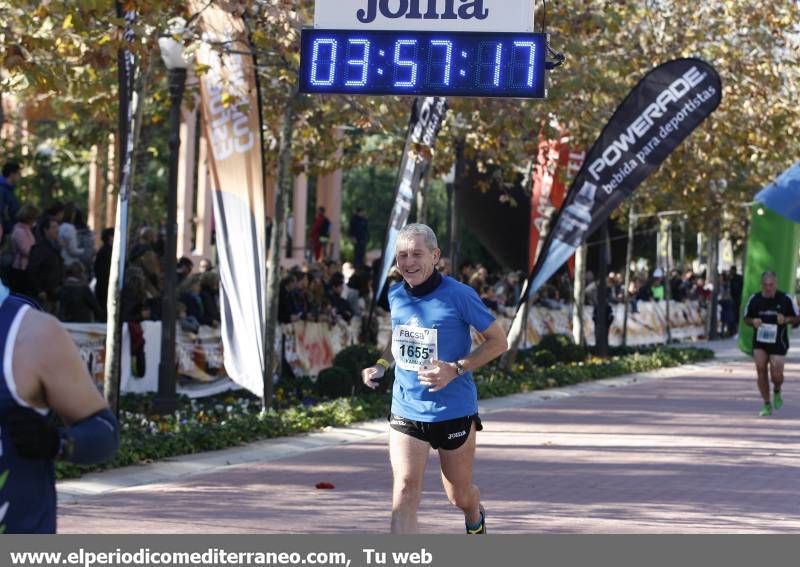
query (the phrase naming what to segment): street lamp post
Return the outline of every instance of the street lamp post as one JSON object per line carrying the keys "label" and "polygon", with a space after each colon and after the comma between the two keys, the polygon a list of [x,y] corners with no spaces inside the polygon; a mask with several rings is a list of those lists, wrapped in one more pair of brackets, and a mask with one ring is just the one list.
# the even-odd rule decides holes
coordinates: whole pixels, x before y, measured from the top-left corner
{"label": "street lamp post", "polygon": [[166,207],[167,211],[164,257],[164,286],[162,300],[162,320],[161,351],[158,378],[158,389],[153,408],[157,413],[170,413],[177,408],[176,383],[176,299],[176,274],[177,188],[180,139],[181,106],[185,86],[188,63],[184,55],[182,44],[171,37],[161,37],[159,43],[162,57],[169,73],[170,110],[168,143],[170,150],[170,163]]}

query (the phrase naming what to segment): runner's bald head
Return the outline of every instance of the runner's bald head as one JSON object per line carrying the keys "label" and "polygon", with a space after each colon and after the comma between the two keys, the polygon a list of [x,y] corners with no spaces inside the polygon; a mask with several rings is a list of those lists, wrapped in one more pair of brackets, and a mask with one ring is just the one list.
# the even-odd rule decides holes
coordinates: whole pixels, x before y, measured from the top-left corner
{"label": "runner's bald head", "polygon": [[776,274],[772,271],[766,271],[762,273],[761,280],[762,295],[770,298],[774,296],[776,292],[777,288],[777,279]]}

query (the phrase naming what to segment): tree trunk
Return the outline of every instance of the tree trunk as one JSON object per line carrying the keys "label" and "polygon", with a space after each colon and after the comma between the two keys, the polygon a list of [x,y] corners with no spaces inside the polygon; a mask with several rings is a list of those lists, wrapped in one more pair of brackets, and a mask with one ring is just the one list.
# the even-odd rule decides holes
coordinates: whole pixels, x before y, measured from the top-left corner
{"label": "tree trunk", "polygon": [[464,139],[456,140],[455,147],[455,152],[456,156],[454,181],[453,181],[451,194],[449,216],[448,221],[449,225],[449,243],[450,265],[451,274],[458,279],[460,275],[458,270],[459,238],[458,223],[457,196],[459,192],[463,187],[465,175],[465,166],[463,154]]}
{"label": "tree trunk", "polygon": [[[129,196],[132,189],[135,170],[135,148],[139,140],[145,99],[153,67],[153,57],[146,72],[139,76],[132,98],[119,106],[121,111],[119,132],[120,148],[120,155],[130,154],[118,160],[118,178],[120,186],[118,193],[119,202],[116,207],[115,228],[108,286],[106,351],[104,371],[104,396],[112,409],[118,416],[118,406],[121,366],[121,294],[124,274],[121,266],[125,261],[128,239],[128,206]],[[127,107],[129,103],[134,105],[133,116],[133,133],[129,132],[130,125],[127,119]],[[121,97],[126,96],[121,91]]]}
{"label": "tree trunk", "polygon": [[[529,314],[530,299],[524,299],[522,305],[518,310],[508,334],[508,349],[502,356],[499,363],[501,369],[508,371],[512,368],[519,350],[520,344],[526,342],[522,339],[527,336],[527,322]],[[527,280],[522,289],[522,298],[526,298],[529,282]]]}
{"label": "tree trunk", "polygon": [[428,224],[429,195],[431,178],[433,170],[433,163],[431,160],[428,164],[425,171],[422,182],[416,196],[417,214],[417,222],[423,224]]}
{"label": "tree trunk", "polygon": [[624,280],[623,301],[624,305],[622,343],[623,347],[627,346],[627,337],[628,319],[630,299],[629,294],[631,266],[632,261],[634,238],[636,221],[636,217],[633,203],[631,203],[629,215],[628,237],[626,255],[626,262],[624,268]]}
{"label": "tree trunk", "polygon": [[[522,289],[522,298],[524,298],[524,303],[518,311],[513,321],[507,337],[508,349],[503,355],[500,360],[500,368],[506,371],[510,369],[515,361],[521,344],[526,342],[522,339],[527,337],[527,323],[530,305],[533,298],[528,296],[528,286],[531,283],[529,277]],[[535,258],[537,262],[548,233],[551,219],[548,219],[541,227]]]}
{"label": "tree trunk", "polygon": [[287,102],[284,110],[279,150],[275,209],[270,242],[274,244],[269,248],[269,260],[267,264],[267,276],[264,353],[264,378],[262,402],[262,412],[268,411],[272,404],[273,390],[273,367],[277,364],[280,369],[281,360],[275,361],[276,355],[281,357],[282,353],[275,353],[275,342],[278,324],[278,307],[280,276],[280,246],[286,213],[289,206],[289,198],[292,192],[293,178],[291,169],[292,163],[292,141],[294,130],[295,106],[298,95],[295,91]]}
{"label": "tree trunk", "polygon": [[575,256],[575,267],[573,293],[573,308],[572,321],[573,339],[576,344],[581,345],[585,345],[584,316],[585,292],[585,281],[587,250],[587,246],[584,244],[577,249]]}
{"label": "tree trunk", "polygon": [[708,302],[707,327],[707,336],[709,340],[716,340],[718,337],[718,323],[717,312],[719,285],[718,260],[719,237],[718,226],[712,227],[710,237],[708,241],[709,250],[708,255],[708,262],[706,282],[711,284],[712,288],[711,298]]}

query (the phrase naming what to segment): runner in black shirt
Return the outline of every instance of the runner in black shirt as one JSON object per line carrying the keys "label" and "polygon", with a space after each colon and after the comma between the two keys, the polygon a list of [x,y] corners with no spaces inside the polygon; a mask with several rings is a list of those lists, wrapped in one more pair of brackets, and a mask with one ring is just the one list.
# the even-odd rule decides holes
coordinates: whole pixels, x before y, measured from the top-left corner
{"label": "runner in black shirt", "polygon": [[[762,291],[751,296],[747,304],[744,322],[755,329],[753,340],[753,354],[758,376],[758,385],[764,404],[759,414],[763,417],[771,416],[773,408],[779,410],[783,403],[781,392],[783,377],[784,359],[789,347],[788,338],[788,325],[798,323],[800,318],[795,300],[777,289],[776,273],[769,271],[762,274],[761,283]],[[770,397],[768,373],[768,362],[770,367],[770,373],[774,389],[774,402]]]}

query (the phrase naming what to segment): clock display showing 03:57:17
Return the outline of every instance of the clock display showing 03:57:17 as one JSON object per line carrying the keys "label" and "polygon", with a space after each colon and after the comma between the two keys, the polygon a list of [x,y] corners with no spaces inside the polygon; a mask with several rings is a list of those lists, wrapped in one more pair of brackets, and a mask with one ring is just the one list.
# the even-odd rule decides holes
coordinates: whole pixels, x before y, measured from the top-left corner
{"label": "clock display showing 03:57:17", "polygon": [[301,40],[300,91],[308,93],[374,94],[536,98],[545,98],[545,63],[546,35],[531,33],[507,33],[396,31],[374,31],[303,29]]}

